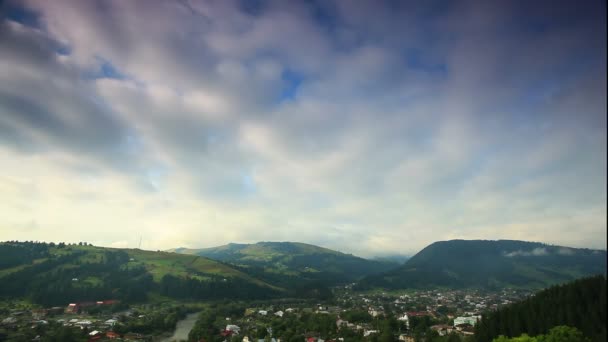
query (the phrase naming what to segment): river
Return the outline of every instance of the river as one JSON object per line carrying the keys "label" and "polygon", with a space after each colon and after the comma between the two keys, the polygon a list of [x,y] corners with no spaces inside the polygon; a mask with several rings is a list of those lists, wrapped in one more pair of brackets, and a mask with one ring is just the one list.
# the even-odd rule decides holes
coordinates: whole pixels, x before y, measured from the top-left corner
{"label": "river", "polygon": [[162,339],[161,342],[186,341],[188,340],[188,335],[195,323],[199,314],[200,313],[192,313],[187,315],[184,319],[177,322],[176,328],[172,336],[167,338]]}

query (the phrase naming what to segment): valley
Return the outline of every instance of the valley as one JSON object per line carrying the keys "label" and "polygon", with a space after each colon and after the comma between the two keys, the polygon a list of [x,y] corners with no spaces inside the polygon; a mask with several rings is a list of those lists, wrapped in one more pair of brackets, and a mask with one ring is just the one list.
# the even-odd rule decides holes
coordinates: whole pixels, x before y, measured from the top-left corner
{"label": "valley", "polygon": [[77,340],[121,339],[148,341],[170,340],[176,326],[181,327],[176,336],[188,336],[188,341],[245,341],[249,338],[289,341],[362,340],[375,341],[382,336],[408,341],[422,340],[424,336],[436,336],[437,341],[450,337],[471,341],[475,336],[475,325],[486,315],[524,300],[543,288],[596,274],[605,274],[606,252],[515,241],[453,240],[432,244],[402,264],[369,260],[311,245],[287,242],[264,242],[252,245],[234,244],[208,249],[179,249],[155,252],[136,249],[117,249],[92,246],[86,243],[72,244],[50,244],[31,242],[5,242],[0,245],[3,263],[0,272],[0,293],[2,297],[0,337],[13,341],[68,334]]}

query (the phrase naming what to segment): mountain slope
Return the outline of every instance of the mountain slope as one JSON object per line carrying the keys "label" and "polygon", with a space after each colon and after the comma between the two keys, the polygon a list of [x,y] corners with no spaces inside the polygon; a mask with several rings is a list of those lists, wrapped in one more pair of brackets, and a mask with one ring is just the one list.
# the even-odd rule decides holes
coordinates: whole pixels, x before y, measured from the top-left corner
{"label": "mountain slope", "polygon": [[357,280],[364,276],[381,272],[397,267],[399,265],[393,262],[369,260],[314,245],[292,242],[260,242],[253,244],[230,244],[212,248],[194,249],[179,248],[171,250],[180,253],[198,255],[233,264],[253,272],[261,278],[268,279],[284,284],[297,279],[324,281],[328,284],[345,283]]}
{"label": "mountain slope", "polygon": [[578,280],[564,285],[548,288],[525,300],[483,315],[482,319],[475,332],[476,340],[480,342],[488,342],[501,335],[512,337],[527,334],[533,336],[546,333],[553,327],[563,325],[575,327],[594,341],[606,341],[606,279],[603,275]]}
{"label": "mountain slope", "polygon": [[606,273],[606,251],[572,248],[546,245],[540,243],[509,240],[490,241],[486,240],[453,240],[437,242],[429,245],[406,262],[403,266],[380,275],[365,277],[356,288],[365,289],[373,287],[396,288],[415,288],[438,287],[458,288],[473,287],[496,288],[510,286],[532,288],[539,288],[572,280],[587,275]]}
{"label": "mountain slope", "polygon": [[[172,253],[147,251],[136,249],[119,249],[90,246],[36,243],[30,242],[6,242],[0,244],[0,283],[0,297],[11,298],[24,298],[43,305],[64,305],[69,302],[117,299],[127,302],[146,301],[148,293],[173,298],[213,299],[220,298],[246,298],[265,297],[285,291],[227,264],[199,256],[183,255]],[[184,288],[178,292],[175,288]]]}

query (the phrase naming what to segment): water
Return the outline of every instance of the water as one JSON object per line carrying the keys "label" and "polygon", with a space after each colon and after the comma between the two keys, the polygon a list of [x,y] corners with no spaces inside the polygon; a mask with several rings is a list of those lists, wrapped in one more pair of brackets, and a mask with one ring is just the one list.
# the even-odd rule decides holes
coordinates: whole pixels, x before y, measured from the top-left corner
{"label": "water", "polygon": [[199,313],[192,313],[187,315],[184,319],[177,322],[176,328],[172,336],[161,340],[161,342],[167,342],[180,341],[182,340],[187,341],[189,333],[193,327],[197,319]]}

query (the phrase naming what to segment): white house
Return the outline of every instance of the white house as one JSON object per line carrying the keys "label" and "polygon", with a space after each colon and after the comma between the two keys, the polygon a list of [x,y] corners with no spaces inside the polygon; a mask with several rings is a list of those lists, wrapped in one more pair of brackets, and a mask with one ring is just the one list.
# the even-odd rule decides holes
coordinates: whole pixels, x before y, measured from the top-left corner
{"label": "white house", "polygon": [[79,321],[75,323],[75,325],[82,326],[88,326],[92,324],[93,323],[89,320],[81,320],[83,321]]}
{"label": "white house", "polygon": [[472,316],[468,317],[456,317],[454,320],[454,326],[457,326],[463,324],[470,324],[471,326],[475,326],[480,316]]}
{"label": "white house", "polygon": [[268,313],[268,311],[264,310],[260,310],[257,312],[261,315],[266,316]]}
{"label": "white house", "polygon": [[380,315],[384,313],[382,311],[370,308],[368,311],[369,314],[373,317],[378,317],[376,316]]}
{"label": "white house", "polygon": [[240,327],[236,326],[238,325],[229,324],[228,326],[227,324],[225,330],[233,332],[233,333],[238,335],[240,332]]}
{"label": "white house", "polygon": [[117,323],[117,320],[115,319],[109,319],[104,322],[106,325],[113,326]]}
{"label": "white house", "polygon": [[364,330],[364,335],[363,333],[364,337],[370,336],[368,335],[379,333],[379,331],[377,330]]}
{"label": "white house", "polygon": [[275,312],[274,315],[279,317],[283,317],[284,313],[285,312],[278,310],[280,311]]}

